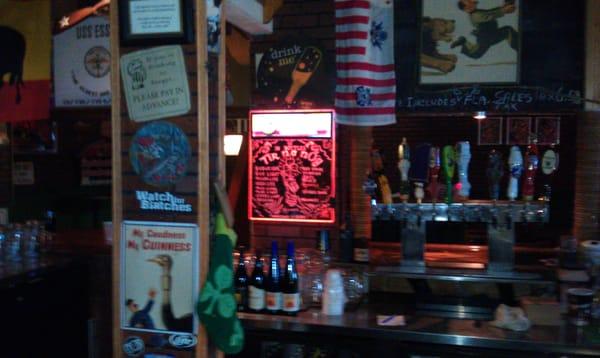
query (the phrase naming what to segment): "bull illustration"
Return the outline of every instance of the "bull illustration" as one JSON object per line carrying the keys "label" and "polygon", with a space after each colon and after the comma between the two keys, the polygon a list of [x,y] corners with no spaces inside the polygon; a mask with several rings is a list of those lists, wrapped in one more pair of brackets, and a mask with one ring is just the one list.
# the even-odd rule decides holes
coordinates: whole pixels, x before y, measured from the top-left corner
{"label": "bull illustration", "polygon": [[2,54],[0,57],[0,89],[3,87],[5,74],[10,74],[9,81],[9,85],[13,85],[16,86],[17,95],[16,96],[16,102],[18,105],[21,101],[20,87],[24,85],[23,78],[23,68],[25,56],[26,44],[24,36],[19,32],[12,28],[4,26],[0,26],[0,47]]}

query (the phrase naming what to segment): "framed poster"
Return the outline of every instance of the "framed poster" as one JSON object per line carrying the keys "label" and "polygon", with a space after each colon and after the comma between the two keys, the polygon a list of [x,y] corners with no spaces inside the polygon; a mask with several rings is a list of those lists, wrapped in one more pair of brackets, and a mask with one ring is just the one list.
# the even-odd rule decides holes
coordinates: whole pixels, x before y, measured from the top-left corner
{"label": "framed poster", "polygon": [[251,126],[249,148],[249,189],[248,212],[250,220],[263,221],[280,221],[331,223],[335,221],[335,155],[334,114],[333,110],[290,110],[286,111],[251,111]]}
{"label": "framed poster", "polygon": [[161,46],[129,53],[121,57],[121,75],[128,112],[131,119],[136,122],[141,122],[187,114],[191,108],[190,92],[182,47],[178,45],[172,46]]}
{"label": "framed poster", "polygon": [[502,128],[502,117],[488,117],[478,121],[478,145],[498,145],[502,144],[502,139],[503,135]]}
{"label": "framed poster", "polygon": [[419,70],[419,85],[440,84],[472,84],[476,83],[495,84],[514,84],[519,82],[520,35],[520,0],[460,0],[456,1],[440,0],[422,0],[422,11],[420,31]]}
{"label": "framed poster", "polygon": [[71,28],[53,37],[53,83],[55,107],[110,107],[111,101],[110,68],[111,59],[109,38],[110,34],[110,25],[107,18],[100,16],[94,16],[87,19]]}
{"label": "framed poster", "polygon": [[531,135],[531,117],[506,117],[506,145],[521,145],[530,143]]}
{"label": "framed poster", "polygon": [[127,46],[144,45],[177,44],[188,43],[193,42],[193,5],[191,0],[121,0],[119,3],[120,25],[120,35],[122,44]]}
{"label": "framed poster", "polygon": [[39,121],[30,121],[16,122],[11,125],[13,150],[15,154],[56,154],[58,150],[58,144],[57,140],[58,134],[58,129],[57,122],[48,120],[43,120]]}
{"label": "framed poster", "polygon": [[536,117],[536,137],[538,144],[545,145],[551,145],[560,143],[560,117]]}
{"label": "framed poster", "polygon": [[167,332],[192,334],[197,332],[197,324],[193,317],[194,305],[198,297],[199,243],[198,227],[194,224],[124,221],[121,230],[121,268],[120,313],[121,329],[163,333]]}

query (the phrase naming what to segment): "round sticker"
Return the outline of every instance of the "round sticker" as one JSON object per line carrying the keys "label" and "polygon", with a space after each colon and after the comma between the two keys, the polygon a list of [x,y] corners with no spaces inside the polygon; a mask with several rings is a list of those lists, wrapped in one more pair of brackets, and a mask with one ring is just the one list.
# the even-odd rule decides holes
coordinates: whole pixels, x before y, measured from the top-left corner
{"label": "round sticker", "polygon": [[108,74],[110,70],[110,52],[105,48],[101,46],[96,46],[87,51],[84,57],[84,63],[86,71],[93,77],[97,78],[101,78]]}
{"label": "round sticker", "polygon": [[155,186],[167,186],[175,183],[185,175],[191,155],[191,150],[190,145],[183,131],[176,126],[170,123],[162,121],[158,121],[149,124],[139,129],[133,138],[131,143],[129,155],[131,164],[134,170],[142,179],[146,183]]}
{"label": "round sticker", "polygon": [[122,347],[125,354],[129,357],[138,357],[143,353],[145,349],[145,345],[143,340],[139,337],[135,336],[131,336],[126,339]]}

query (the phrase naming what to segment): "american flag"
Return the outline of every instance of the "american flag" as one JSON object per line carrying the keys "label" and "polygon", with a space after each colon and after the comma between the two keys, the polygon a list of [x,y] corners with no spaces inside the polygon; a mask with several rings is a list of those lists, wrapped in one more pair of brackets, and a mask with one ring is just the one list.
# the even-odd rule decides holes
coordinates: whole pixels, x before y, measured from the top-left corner
{"label": "american flag", "polygon": [[343,124],[365,126],[385,125],[395,123],[396,88],[395,83],[394,50],[393,32],[394,28],[393,19],[393,0],[335,0],[336,23],[336,55],[337,77],[335,106],[336,110],[336,122]]}

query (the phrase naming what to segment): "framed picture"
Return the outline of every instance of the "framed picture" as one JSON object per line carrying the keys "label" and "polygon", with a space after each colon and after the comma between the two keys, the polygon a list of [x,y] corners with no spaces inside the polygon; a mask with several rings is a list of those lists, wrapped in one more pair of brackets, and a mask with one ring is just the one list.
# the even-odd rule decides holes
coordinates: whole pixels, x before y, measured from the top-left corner
{"label": "framed picture", "polygon": [[506,144],[511,145],[521,145],[530,143],[531,135],[531,117],[506,117]]}
{"label": "framed picture", "polygon": [[200,266],[198,225],[192,224],[158,222],[124,221],[121,226],[120,267],[120,328],[126,330],[159,333],[195,334],[198,330],[198,323],[193,314],[199,291],[198,280],[194,278]]}
{"label": "framed picture", "polygon": [[188,43],[192,42],[194,38],[193,23],[193,8],[192,0],[119,0],[120,28],[121,44],[130,46],[176,44]]}
{"label": "framed picture", "polygon": [[538,144],[545,145],[551,145],[560,143],[560,117],[537,117],[536,120],[536,131],[535,131]]}
{"label": "framed picture", "polygon": [[498,145],[502,144],[502,117],[488,117],[485,119],[479,120],[478,125],[478,145]]}
{"label": "framed picture", "polygon": [[58,130],[56,121],[41,120],[39,121],[30,121],[18,122],[11,124],[11,137],[14,154],[56,154],[58,150],[57,135]]}
{"label": "framed picture", "polygon": [[519,82],[520,35],[520,0],[460,0],[456,1],[440,0],[422,0],[422,15],[420,20],[419,85],[454,84],[472,84],[476,83],[493,84],[514,84]]}
{"label": "framed picture", "polygon": [[0,123],[0,146],[7,145],[10,143],[9,136],[8,127],[6,123]]}

